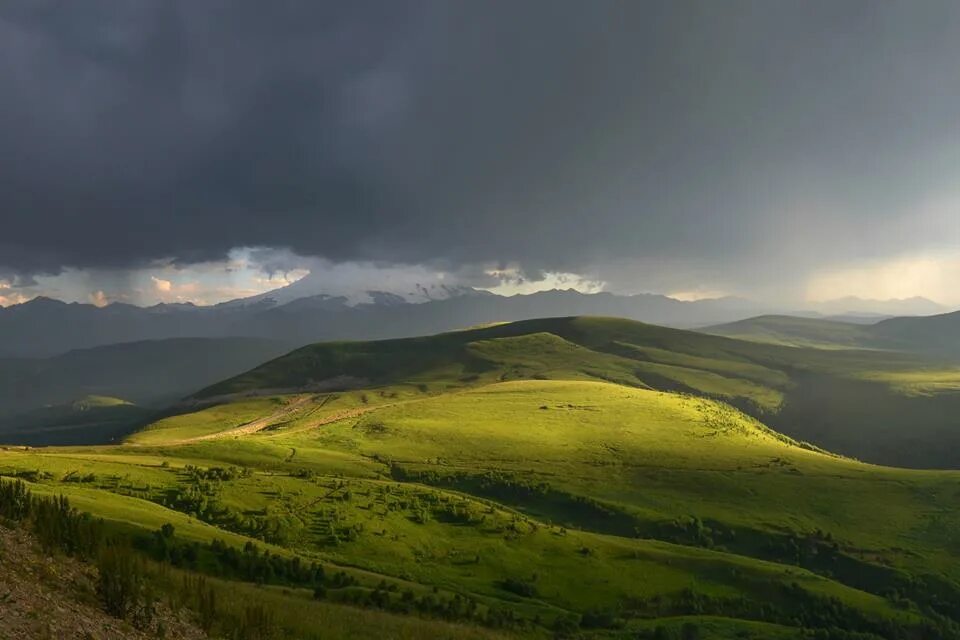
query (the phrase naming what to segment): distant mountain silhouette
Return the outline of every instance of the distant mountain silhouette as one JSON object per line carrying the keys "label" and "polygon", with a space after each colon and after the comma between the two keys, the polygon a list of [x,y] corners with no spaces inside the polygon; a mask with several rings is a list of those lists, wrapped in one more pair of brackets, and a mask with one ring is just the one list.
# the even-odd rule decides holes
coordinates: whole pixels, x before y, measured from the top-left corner
{"label": "distant mountain silhouette", "polygon": [[343,296],[316,295],[293,299],[281,304],[281,297],[268,294],[211,306],[163,304],[145,308],[126,304],[112,304],[105,307],[40,298],[0,310],[0,357],[44,357],[76,349],[133,341],[191,337],[264,337],[300,344],[332,339],[370,339],[428,334],[489,322],[567,315],[607,315],[678,327],[693,327],[741,319],[765,311],[752,302],[737,297],[686,302],[660,295],[646,294],[626,296],[609,293],[584,294],[573,290],[559,290],[507,297],[469,289],[447,289],[447,298],[413,303],[400,296],[383,292],[369,292],[373,302],[353,304]]}
{"label": "distant mountain silhouette", "polygon": [[[48,357],[76,349],[147,340],[195,337],[254,337],[276,339],[295,346],[325,340],[362,340],[430,334],[492,322],[575,315],[612,316],[679,328],[696,328],[736,321],[778,311],[746,299],[731,297],[693,301],[682,301],[656,294],[621,295],[605,292],[588,294],[570,290],[554,290],[524,295],[502,296],[463,287],[449,287],[431,292],[438,298],[420,302],[386,291],[371,291],[362,296],[339,296],[323,294],[295,297],[295,284],[275,291],[211,306],[187,304],[160,304],[148,308],[116,303],[103,307],[78,303],[66,303],[44,297],[0,310],[0,357]],[[856,318],[859,324],[870,324],[892,315],[882,309],[943,309],[926,299],[876,301],[847,298],[820,305],[844,314],[840,319]],[[952,324],[941,320],[930,323],[938,331],[947,330]],[[890,339],[900,330],[887,325]],[[357,304],[357,297],[370,301]]]}
{"label": "distant mountain silhouette", "polygon": [[813,304],[811,308],[823,314],[833,316],[863,316],[867,315],[888,316],[916,316],[936,314],[948,311],[945,307],[924,297],[916,296],[910,298],[881,300],[873,299],[866,299],[853,296],[848,296]]}

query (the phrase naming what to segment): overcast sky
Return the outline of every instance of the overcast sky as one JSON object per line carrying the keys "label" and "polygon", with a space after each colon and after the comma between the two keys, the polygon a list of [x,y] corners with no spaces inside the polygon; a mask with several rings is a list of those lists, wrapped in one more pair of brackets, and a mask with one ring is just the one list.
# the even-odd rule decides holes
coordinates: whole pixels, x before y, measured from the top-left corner
{"label": "overcast sky", "polygon": [[212,302],[281,285],[309,271],[319,282],[348,272],[421,274],[508,292],[558,284],[626,292],[653,291],[688,297],[734,294],[784,302],[855,295],[884,298],[922,295],[960,306],[960,158],[960,4],[954,1],[781,1],[447,0],[383,1],[5,0],[0,9],[0,304],[46,293],[67,299]]}

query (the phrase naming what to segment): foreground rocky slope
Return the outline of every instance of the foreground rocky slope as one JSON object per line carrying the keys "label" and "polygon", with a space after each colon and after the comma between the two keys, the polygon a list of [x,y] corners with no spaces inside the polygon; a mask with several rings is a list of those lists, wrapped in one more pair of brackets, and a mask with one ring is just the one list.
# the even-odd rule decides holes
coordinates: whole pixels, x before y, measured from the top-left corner
{"label": "foreground rocky slope", "polygon": [[90,565],[62,556],[51,557],[41,552],[35,542],[25,531],[0,526],[0,635],[0,640],[34,640],[47,638],[97,640],[116,640],[156,638],[161,629],[164,638],[186,640],[205,637],[203,633],[162,606],[157,620],[149,633],[136,630],[130,624],[107,615],[101,608],[95,592],[96,570]]}

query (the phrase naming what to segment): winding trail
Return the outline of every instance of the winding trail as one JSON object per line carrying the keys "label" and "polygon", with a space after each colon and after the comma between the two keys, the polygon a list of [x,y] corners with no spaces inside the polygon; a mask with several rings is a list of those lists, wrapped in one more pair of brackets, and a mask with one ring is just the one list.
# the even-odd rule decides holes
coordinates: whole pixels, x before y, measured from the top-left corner
{"label": "winding trail", "polygon": [[176,444],[235,437],[256,433],[289,416],[294,413],[304,405],[313,400],[313,396],[306,396],[293,401],[270,414],[228,430],[181,440],[175,443]]}
{"label": "winding trail", "polygon": [[[278,411],[231,429],[178,441],[170,444],[181,444],[202,441],[238,437],[257,433],[288,417],[314,398],[309,396],[297,400],[283,407]],[[360,407],[338,411],[322,417],[301,428],[283,432],[286,436],[290,433],[315,428],[345,419],[359,417],[371,411],[391,406],[392,403],[366,407]]]}

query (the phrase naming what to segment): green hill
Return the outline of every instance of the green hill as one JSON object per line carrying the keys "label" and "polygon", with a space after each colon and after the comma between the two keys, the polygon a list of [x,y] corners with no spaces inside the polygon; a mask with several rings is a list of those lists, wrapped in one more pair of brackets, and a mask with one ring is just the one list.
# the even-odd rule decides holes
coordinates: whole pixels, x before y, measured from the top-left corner
{"label": "green hill", "polygon": [[421,338],[364,342],[323,343],[308,346],[197,393],[196,403],[242,395],[365,388],[402,383],[407,391],[434,393],[507,380],[529,379],[602,380],[623,385],[689,393],[724,400],[792,437],[871,462],[928,468],[960,468],[960,433],[951,427],[951,417],[960,411],[960,367],[924,355],[882,350],[816,349],[745,341],[609,318],[559,318],[512,323]]}
{"label": "green hill", "polygon": [[[899,371],[933,364],[912,354],[844,350],[833,353],[817,349],[800,349],[733,339],[611,318],[574,317],[524,321],[427,337],[366,342],[338,342],[309,345],[197,393],[197,399],[274,390],[310,390],[327,387],[347,388],[415,381],[460,384],[537,375],[582,376],[598,379],[627,376],[633,384],[645,385],[643,370],[638,368],[654,363],[663,367],[647,369],[647,378],[662,377],[683,385],[687,374],[710,372],[731,380],[751,381],[775,390],[789,384],[788,369],[856,376],[871,370]],[[689,379],[691,389],[699,390],[700,379]],[[750,397],[743,388],[730,397]],[[760,404],[773,409],[777,403],[770,399]]]}
{"label": "green hill", "polygon": [[[454,393],[390,399],[358,415],[327,421],[324,407],[301,405],[285,421],[243,436],[105,449],[0,452],[0,470],[9,475],[27,475],[41,487],[68,493],[81,506],[118,523],[135,523],[150,531],[168,520],[186,540],[209,540],[216,535],[239,547],[249,537],[340,568],[373,572],[359,585],[403,581],[511,611],[521,628],[536,636],[536,620],[550,628],[569,617],[618,626],[631,635],[652,626],[648,618],[686,616],[699,626],[701,615],[713,615],[731,636],[758,623],[772,623],[788,638],[792,621],[826,606],[881,638],[894,629],[920,628],[922,614],[896,607],[883,593],[905,589],[911,599],[930,598],[918,585],[933,579],[950,594],[957,576],[945,536],[957,523],[945,488],[957,485],[958,476],[876,468],[803,448],[726,406],[711,401],[600,382],[535,380],[497,383]],[[204,469],[248,469],[224,474],[211,486]],[[207,524],[200,527],[159,506],[180,510]],[[945,497],[917,506],[917,491]],[[926,525],[923,512],[939,512],[936,526]],[[906,536],[914,539],[908,550],[897,543]]]}
{"label": "green hill", "polygon": [[[787,410],[806,377],[874,386],[891,396],[929,400],[906,382],[925,360],[880,352],[815,350],[753,343],[611,319],[563,318],[502,325],[409,340],[311,345],[198,393],[186,413],[168,416],[131,436],[124,446],[0,450],[0,474],[25,479],[36,494],[65,493],[78,508],[104,518],[111,531],[137,539],[135,547],[172,570],[209,575],[226,595],[269,599],[282,637],[494,637],[640,637],[912,639],[957,637],[960,632],[960,473],[879,467],[836,455],[779,433],[720,399],[747,406],[759,416],[777,416]],[[386,618],[352,618],[349,633],[332,633],[320,607],[380,609]],[[462,624],[460,632],[432,624]]]}
{"label": "green hill", "polygon": [[750,341],[799,347],[808,347],[832,349],[882,348],[892,346],[891,341],[885,341],[873,333],[870,325],[849,323],[840,321],[790,316],[766,315],[730,323],[708,327],[702,330],[706,333]]}
{"label": "green hill", "polygon": [[762,316],[705,328],[702,332],[756,342],[795,346],[834,349],[884,349],[932,355],[956,361],[960,356],[960,313],[956,312],[930,316],[889,318],[868,324],[856,324],[833,320],[787,316]]}

